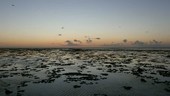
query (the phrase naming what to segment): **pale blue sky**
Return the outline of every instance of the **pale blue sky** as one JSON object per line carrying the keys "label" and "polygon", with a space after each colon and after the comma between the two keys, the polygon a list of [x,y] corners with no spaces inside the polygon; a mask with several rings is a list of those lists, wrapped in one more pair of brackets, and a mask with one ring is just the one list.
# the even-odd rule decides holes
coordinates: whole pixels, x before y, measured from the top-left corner
{"label": "pale blue sky", "polygon": [[[123,39],[127,39],[129,42],[129,44],[138,40],[144,42],[149,42],[152,40],[162,41],[165,45],[170,44],[170,31],[170,0],[0,0],[0,37],[1,47],[6,46],[34,46],[39,44],[39,46],[50,46],[47,44],[56,43],[56,45],[49,45],[51,46],[64,45],[66,40],[74,41],[72,40],[77,39],[83,41],[82,45],[87,45],[85,36],[88,36],[92,38],[100,37],[102,40],[94,40],[91,45],[98,45],[109,44],[113,42],[117,43],[121,43]],[[57,34],[61,34],[59,33],[64,34],[60,37],[58,37]],[[63,31],[60,27],[64,26]],[[10,6],[14,4],[16,6]]]}

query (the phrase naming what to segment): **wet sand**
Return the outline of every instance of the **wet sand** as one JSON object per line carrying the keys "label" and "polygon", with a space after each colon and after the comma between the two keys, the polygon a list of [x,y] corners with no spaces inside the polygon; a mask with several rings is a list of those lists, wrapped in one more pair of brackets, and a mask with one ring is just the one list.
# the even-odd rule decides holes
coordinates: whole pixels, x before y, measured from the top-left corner
{"label": "wet sand", "polygon": [[75,49],[0,49],[0,96],[170,96],[170,50],[107,50]]}

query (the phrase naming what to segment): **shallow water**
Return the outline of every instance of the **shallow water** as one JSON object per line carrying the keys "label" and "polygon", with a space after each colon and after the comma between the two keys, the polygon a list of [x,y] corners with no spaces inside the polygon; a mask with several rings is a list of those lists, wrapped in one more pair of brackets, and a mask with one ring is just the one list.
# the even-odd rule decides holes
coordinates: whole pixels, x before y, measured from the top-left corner
{"label": "shallow water", "polygon": [[166,50],[155,50],[157,51],[149,50],[92,50],[83,50],[69,49],[67,50],[55,49],[7,49],[0,49],[0,96],[57,96],[170,96],[170,51]]}

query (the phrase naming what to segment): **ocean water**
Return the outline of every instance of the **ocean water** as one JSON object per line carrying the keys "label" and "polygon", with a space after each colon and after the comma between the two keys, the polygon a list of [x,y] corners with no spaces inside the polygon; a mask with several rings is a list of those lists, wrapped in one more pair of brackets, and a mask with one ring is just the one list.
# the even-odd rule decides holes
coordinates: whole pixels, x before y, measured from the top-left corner
{"label": "ocean water", "polygon": [[56,49],[35,49],[0,49],[0,96],[170,96],[170,50],[167,48],[139,48],[124,48],[110,49],[112,48],[105,49],[101,48],[95,49]]}

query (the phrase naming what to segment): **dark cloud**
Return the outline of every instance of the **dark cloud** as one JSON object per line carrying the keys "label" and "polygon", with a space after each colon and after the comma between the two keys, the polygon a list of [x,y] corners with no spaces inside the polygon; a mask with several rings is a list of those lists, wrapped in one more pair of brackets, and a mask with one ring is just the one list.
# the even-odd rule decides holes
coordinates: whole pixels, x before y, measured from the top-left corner
{"label": "dark cloud", "polygon": [[124,39],[123,42],[126,43],[127,43],[127,39]]}
{"label": "dark cloud", "polygon": [[69,40],[64,41],[67,43],[67,46],[78,46],[80,44],[77,44]]}
{"label": "dark cloud", "polygon": [[163,46],[163,45],[161,41],[153,40],[149,42],[149,45],[153,47],[158,47]]}
{"label": "dark cloud", "polygon": [[131,43],[130,42],[128,46],[124,43],[126,43],[129,42],[125,39],[124,38],[123,43],[116,43],[112,42],[111,44],[105,44],[101,46],[112,47],[126,47],[124,46],[130,47],[157,47],[170,46],[170,45],[163,44],[161,41],[153,40],[149,42],[145,42],[138,40],[135,41]]}
{"label": "dark cloud", "polygon": [[97,37],[99,38],[95,38],[95,39],[100,40],[102,38]]}
{"label": "dark cloud", "polygon": [[133,45],[142,46],[147,44],[141,41],[137,40],[133,43]]}
{"label": "dark cloud", "polygon": [[153,40],[148,43],[137,40],[137,41],[134,42],[133,45],[137,46],[141,47],[139,46],[148,47],[158,47],[163,46],[161,41]]}
{"label": "dark cloud", "polygon": [[74,42],[78,43],[82,43],[80,40],[74,39]]}
{"label": "dark cloud", "polygon": [[98,37],[96,38],[92,38],[88,36],[85,36],[85,38],[87,38],[86,42],[88,43],[92,43],[94,39],[98,40],[102,39]]}
{"label": "dark cloud", "polygon": [[155,45],[162,44],[162,42],[161,41],[153,40],[151,41],[150,42],[151,45]]}
{"label": "dark cloud", "polygon": [[92,43],[92,42],[91,38],[89,38],[85,41],[88,43]]}
{"label": "dark cloud", "polygon": [[89,38],[92,39],[101,40],[99,39],[102,39],[98,37],[96,38]]}

